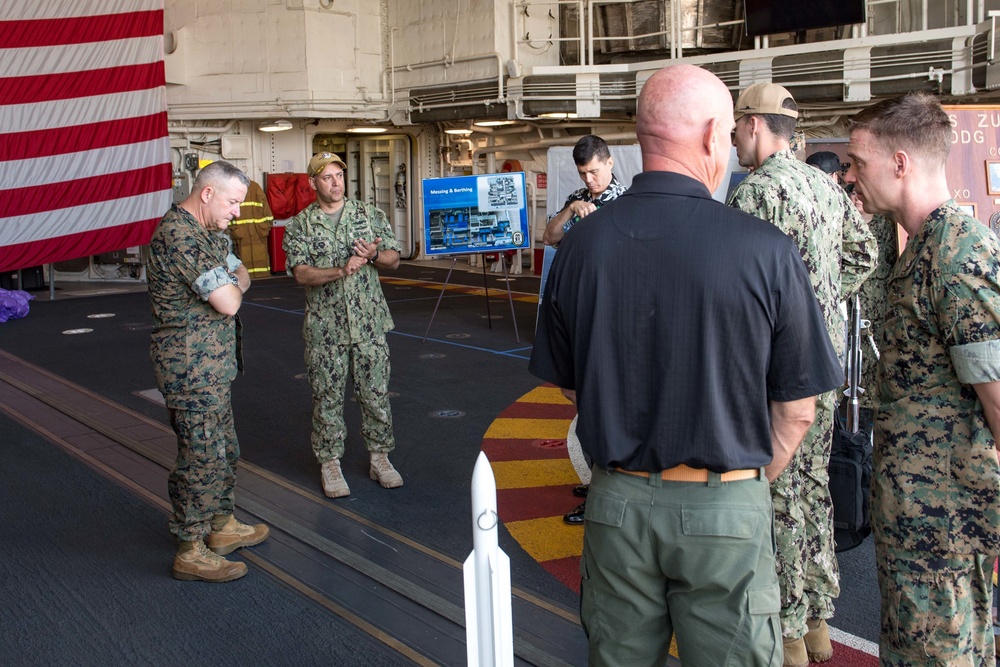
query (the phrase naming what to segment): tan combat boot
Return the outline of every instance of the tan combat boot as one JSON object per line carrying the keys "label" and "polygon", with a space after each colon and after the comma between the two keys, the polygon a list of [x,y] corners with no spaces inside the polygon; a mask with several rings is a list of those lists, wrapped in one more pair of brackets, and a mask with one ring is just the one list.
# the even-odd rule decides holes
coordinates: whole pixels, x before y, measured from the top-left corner
{"label": "tan combat boot", "polygon": [[784,657],[783,667],[808,667],[809,660],[804,639],[800,637],[795,639],[783,638]]}
{"label": "tan combat boot", "polygon": [[239,548],[257,545],[265,540],[269,535],[269,529],[265,524],[249,525],[241,523],[232,515],[228,515],[224,524],[220,529],[215,529],[213,519],[213,527],[212,531],[205,540],[206,546],[217,555],[226,555]]}
{"label": "tan combat boot", "polygon": [[400,475],[395,469],[389,460],[387,453],[376,453],[372,452],[370,458],[370,478],[377,481],[385,488],[397,488],[403,486],[403,481]]}
{"label": "tan combat boot", "polygon": [[173,564],[173,577],[179,580],[191,581],[224,582],[235,580],[247,574],[247,567],[244,563],[229,561],[209,550],[201,539],[193,542],[182,541]]}
{"label": "tan combat boot", "polygon": [[333,459],[323,463],[321,467],[321,475],[323,487],[325,495],[331,498],[338,498],[350,495],[350,490],[341,470],[339,459]]}
{"label": "tan combat boot", "polygon": [[833,650],[829,635],[829,630],[825,619],[807,621],[808,631],[804,638],[804,640],[809,659],[813,662],[823,662],[831,660],[833,656]]}

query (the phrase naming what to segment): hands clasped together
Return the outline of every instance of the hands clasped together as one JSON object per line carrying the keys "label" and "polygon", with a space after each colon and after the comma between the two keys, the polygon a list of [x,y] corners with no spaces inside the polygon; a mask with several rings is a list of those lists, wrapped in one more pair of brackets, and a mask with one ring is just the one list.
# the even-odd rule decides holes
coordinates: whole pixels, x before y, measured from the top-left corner
{"label": "hands clasped together", "polygon": [[376,237],[373,242],[369,243],[362,239],[356,239],[353,243],[353,249],[354,255],[350,257],[344,268],[347,275],[351,275],[357,272],[366,264],[370,262],[374,263],[378,256],[378,244],[382,241],[382,237]]}

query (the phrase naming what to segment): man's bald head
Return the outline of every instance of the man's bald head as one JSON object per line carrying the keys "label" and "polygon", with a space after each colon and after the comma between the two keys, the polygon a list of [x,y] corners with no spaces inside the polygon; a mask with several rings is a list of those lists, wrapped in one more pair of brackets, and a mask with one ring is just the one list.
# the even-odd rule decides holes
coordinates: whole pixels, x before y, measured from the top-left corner
{"label": "man's bald head", "polygon": [[660,69],[643,84],[638,104],[636,134],[642,150],[644,171],[672,171],[692,176],[714,191],[724,174],[729,155],[730,135],[733,126],[732,96],[721,80],[709,71],[690,65],[676,65]]}

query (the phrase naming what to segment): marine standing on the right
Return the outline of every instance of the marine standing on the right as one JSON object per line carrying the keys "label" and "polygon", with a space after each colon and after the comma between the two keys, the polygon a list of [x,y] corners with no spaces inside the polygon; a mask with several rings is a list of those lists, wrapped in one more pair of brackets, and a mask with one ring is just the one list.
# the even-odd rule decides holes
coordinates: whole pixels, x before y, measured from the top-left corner
{"label": "marine standing on the right", "polygon": [[908,241],[888,278],[888,304],[881,340],[878,373],[879,407],[875,427],[872,515],[881,603],[880,665],[892,667],[994,665],[991,612],[993,560],[1000,549],[1000,468],[996,446],[1000,415],[1000,243],[987,227],[962,212],[951,198],[945,168],[951,142],[950,120],[935,96],[913,93],[869,107],[852,120],[848,155],[852,163],[845,180],[854,185],[866,211],[889,214],[908,233]]}

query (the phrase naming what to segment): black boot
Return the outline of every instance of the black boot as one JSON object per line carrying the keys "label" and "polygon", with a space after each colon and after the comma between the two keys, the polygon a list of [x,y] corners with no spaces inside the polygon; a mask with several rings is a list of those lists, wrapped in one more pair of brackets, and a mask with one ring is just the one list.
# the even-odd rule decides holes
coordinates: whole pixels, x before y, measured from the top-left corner
{"label": "black boot", "polygon": [[570,512],[564,515],[563,519],[565,523],[573,525],[584,525],[584,518],[586,501],[580,504],[580,505]]}

